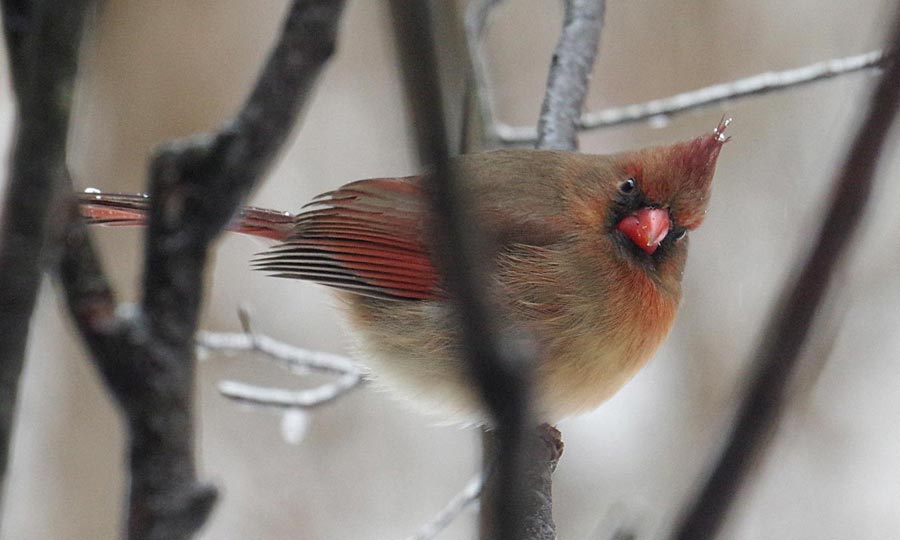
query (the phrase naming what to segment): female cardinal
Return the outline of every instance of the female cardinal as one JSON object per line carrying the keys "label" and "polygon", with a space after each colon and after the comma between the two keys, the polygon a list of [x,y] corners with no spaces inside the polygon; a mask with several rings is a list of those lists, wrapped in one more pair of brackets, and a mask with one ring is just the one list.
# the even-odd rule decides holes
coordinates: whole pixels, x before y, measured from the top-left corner
{"label": "female cardinal", "polygon": [[[597,407],[632,377],[661,343],[671,327],[681,294],[680,283],[687,253],[687,233],[702,224],[719,150],[728,139],[723,133],[729,122],[723,120],[713,132],[682,143],[613,155],[589,155],[553,151],[504,150],[458,157],[453,163],[484,234],[491,242],[491,270],[485,285],[488,295],[502,305],[503,325],[524,330],[533,338],[538,354],[535,379],[536,410],[541,419],[550,422]],[[276,276],[308,280],[341,290],[358,336],[358,349],[380,384],[449,422],[484,422],[478,399],[459,354],[459,331],[453,308],[434,262],[434,244],[423,177],[364,179],[319,196],[297,215],[249,207],[242,210],[231,229],[280,242],[255,260],[255,267]],[[102,194],[92,189],[82,195],[82,213],[91,224],[128,225],[143,224],[149,200],[143,195]]]}

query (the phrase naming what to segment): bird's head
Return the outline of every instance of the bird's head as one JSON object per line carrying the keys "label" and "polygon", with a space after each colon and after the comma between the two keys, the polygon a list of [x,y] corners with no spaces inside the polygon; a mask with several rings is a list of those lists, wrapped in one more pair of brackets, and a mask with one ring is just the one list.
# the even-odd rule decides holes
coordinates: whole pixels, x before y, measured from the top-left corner
{"label": "bird's head", "polygon": [[[724,133],[730,121],[723,119],[714,130],[689,141],[606,156],[573,155],[571,169],[566,176],[573,179],[568,185],[565,198],[578,231],[578,251],[589,257],[587,268],[611,268],[602,261],[593,259],[611,256],[621,263],[612,267],[622,269],[623,275],[645,275],[673,290],[677,289],[687,254],[687,233],[702,224],[710,196],[710,189],[719,152],[728,138]],[[610,249],[595,250],[598,241],[607,245]],[[628,274],[636,269],[643,269],[638,274]]]}
{"label": "bird's head", "polygon": [[678,243],[688,232],[697,228],[703,221],[710,196],[711,183],[720,149],[730,139],[724,134],[731,119],[723,119],[713,131],[691,140],[670,145],[643,149],[614,156],[615,169],[621,170],[607,221],[621,235],[649,256],[653,256],[661,246]]}

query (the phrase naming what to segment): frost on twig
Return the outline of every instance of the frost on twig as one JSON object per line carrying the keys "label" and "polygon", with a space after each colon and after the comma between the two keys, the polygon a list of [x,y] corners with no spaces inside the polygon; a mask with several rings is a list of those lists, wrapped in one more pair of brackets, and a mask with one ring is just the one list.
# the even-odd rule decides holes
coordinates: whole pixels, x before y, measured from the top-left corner
{"label": "frost on twig", "polygon": [[311,370],[335,374],[355,374],[360,377],[364,374],[364,369],[352,359],[342,356],[323,352],[304,349],[276,340],[268,336],[243,332],[235,333],[200,331],[196,337],[196,343],[199,347],[211,351],[250,352],[258,352],[291,370],[302,373]]}
{"label": "frost on twig", "polygon": [[263,387],[227,380],[219,383],[219,391],[226,397],[245,404],[280,409],[308,409],[332,402],[364,382],[364,369],[350,358],[318,351],[306,350],[251,331],[246,314],[242,312],[241,316],[246,331],[238,333],[220,333],[204,331],[198,332],[196,342],[200,351],[257,352],[297,375],[315,371],[339,376],[337,380],[311,389],[297,390]]}
{"label": "frost on twig", "polygon": [[277,410],[282,412],[281,430],[285,441],[291,444],[297,444],[303,439],[309,420],[309,410],[336,400],[363,383],[365,370],[353,360],[342,356],[299,348],[254,331],[247,310],[242,308],[238,314],[245,331],[238,333],[221,333],[205,331],[198,332],[195,340],[199,356],[206,356],[210,351],[229,352],[257,352],[298,376],[314,371],[339,376],[336,380],[313,388],[297,390],[256,386],[242,382],[229,380],[221,381],[218,386],[219,392],[224,396],[236,402],[250,406]]}
{"label": "frost on twig", "polygon": [[605,10],[605,0],[568,0],[565,4],[565,15],[563,29],[553,55],[546,85],[546,90],[536,133],[536,148],[543,149],[573,151],[577,150],[578,119],[583,107],[598,48]]}
{"label": "frost on twig", "polygon": [[[859,55],[832,59],[796,68],[780,71],[771,71],[674,95],[665,98],[585,113],[579,120],[578,130],[590,130],[667,117],[731,100],[764,94],[775,91],[787,89],[863,70],[883,67],[892,57],[880,51],[874,51]],[[515,127],[497,122],[492,131],[503,144],[527,144],[537,140],[537,131],[529,126]]]}
{"label": "frost on twig", "polygon": [[[727,101],[788,89],[864,70],[882,68],[896,58],[896,52],[890,53],[877,50],[862,54],[830,59],[799,67],[780,71],[770,71],[654,100],[582,113],[577,126],[578,130],[591,130],[668,117]],[[496,120],[485,56],[481,46],[490,14],[503,0],[477,0],[469,3],[466,15],[466,31],[475,83],[477,89],[478,109],[485,127],[486,138],[502,145],[534,144],[538,139],[538,130],[531,126],[512,126]]]}
{"label": "frost on twig", "polygon": [[446,506],[429,521],[423,525],[415,535],[411,536],[408,540],[433,540],[451,523],[466,510],[477,502],[481,494],[485,482],[484,474],[478,474],[470,480],[464,488],[448,502]]}

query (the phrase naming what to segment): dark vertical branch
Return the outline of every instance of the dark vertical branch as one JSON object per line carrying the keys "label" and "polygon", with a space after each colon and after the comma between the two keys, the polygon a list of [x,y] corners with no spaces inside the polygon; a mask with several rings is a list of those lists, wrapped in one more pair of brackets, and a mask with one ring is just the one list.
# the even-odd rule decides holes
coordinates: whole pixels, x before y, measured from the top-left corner
{"label": "dark vertical branch", "polygon": [[563,30],[554,53],[547,84],[547,88],[538,126],[538,137],[537,148],[577,151],[577,124],[582,111],[599,42],[605,7],[605,0],[567,0]]}
{"label": "dark vertical branch", "polygon": [[[716,536],[754,460],[765,447],[769,435],[776,425],[786,399],[785,392],[821,302],[862,218],[872,191],[876,166],[890,127],[900,105],[900,62],[894,61],[884,72],[868,106],[866,114],[834,185],[829,210],[822,220],[823,226],[811,255],[798,265],[797,280],[786,289],[754,356],[752,378],[738,411],[736,420],[723,452],[702,489],[687,509],[672,538],[679,540],[711,539]],[[900,11],[894,23],[891,50],[900,50]]]}
{"label": "dark vertical branch", "polygon": [[[525,455],[523,470],[526,491],[522,494],[524,538],[528,540],[555,540],[556,536],[552,500],[552,475],[562,455],[564,446],[561,437],[561,433],[554,427],[547,424],[543,424],[535,429],[526,432]],[[483,444],[485,459],[485,473],[486,479],[482,494],[482,501],[489,501],[497,496],[497,482],[491,474],[491,458],[497,455],[497,438],[493,432],[488,431],[483,434]],[[490,540],[490,525],[494,519],[490,507],[482,509],[480,525],[482,539]]]}
{"label": "dark vertical branch", "polygon": [[26,45],[29,35],[33,33],[33,26],[37,24],[34,16],[36,0],[1,0],[0,5],[2,9],[4,36],[8,55],[10,72],[13,88],[17,96],[22,96],[29,62],[26,52]]}
{"label": "dark vertical branch", "polygon": [[468,215],[465,196],[451,168],[442,95],[438,73],[431,11],[428,1],[391,0],[396,40],[403,66],[403,73],[421,160],[433,168],[429,186],[441,251],[438,256],[449,290],[457,302],[462,332],[462,344],[469,371],[493,420],[498,436],[499,452],[494,475],[497,480],[497,496],[483,503],[494,517],[490,537],[498,540],[520,538],[523,532],[522,494],[525,485],[522,473],[524,430],[529,424],[528,378],[531,358],[498,332],[493,311],[483,295],[484,270],[473,225]]}
{"label": "dark vertical branch", "polygon": [[142,305],[135,314],[117,315],[116,302],[75,208],[60,239],[64,248],[58,271],[75,321],[93,353],[95,363],[126,416],[129,435],[130,490],[128,512],[128,539],[187,539],[205,522],[216,498],[215,489],[197,482],[193,454],[192,388],[194,374],[193,339],[202,298],[203,275],[211,243],[231,219],[242,200],[263,175],[283,145],[325,62],[334,51],[338,22],[343,6],[342,0],[295,0],[291,5],[281,34],[250,96],[232,123],[217,133],[169,143],[154,157],[150,169],[150,190],[153,196],[147,233]]}
{"label": "dark vertical branch", "polygon": [[[568,0],[563,28],[548,75],[547,87],[538,128],[540,137],[537,148],[575,151],[577,147],[577,123],[588,89],[588,82],[593,66],[603,20],[604,0]],[[528,488],[523,495],[526,537],[531,540],[554,540],[555,526],[552,515],[552,474],[561,456],[563,446],[560,431],[544,424],[535,432],[528,432],[525,448],[525,476]],[[470,13],[469,28],[470,44],[480,41],[488,11],[499,2],[483,2]],[[484,451],[486,456],[492,456],[496,450],[495,434],[488,432],[484,434]],[[489,500],[496,495],[498,478],[488,477],[482,500]],[[482,517],[482,538],[492,538],[488,524],[491,519],[488,507]],[[473,63],[482,61],[476,52],[472,52]],[[475,68],[485,78],[483,63]],[[482,101],[484,110],[490,111],[489,102]],[[478,86],[487,87],[483,80]]]}
{"label": "dark vertical branch", "polygon": [[64,177],[66,140],[71,102],[71,96],[86,0],[59,3],[4,0],[2,4],[5,35],[17,107],[17,122],[10,162],[9,179],[2,214],[0,233],[0,490],[5,474],[19,380],[23,364],[30,320],[42,274],[41,266],[52,205]]}

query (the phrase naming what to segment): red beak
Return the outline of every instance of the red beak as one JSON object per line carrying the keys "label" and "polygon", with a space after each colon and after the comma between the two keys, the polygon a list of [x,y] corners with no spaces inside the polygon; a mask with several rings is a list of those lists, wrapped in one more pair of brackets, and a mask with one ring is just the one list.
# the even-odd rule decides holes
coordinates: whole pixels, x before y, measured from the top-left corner
{"label": "red beak", "polygon": [[668,211],[660,208],[643,208],[624,218],[618,223],[617,228],[643,250],[652,255],[669,232],[670,224]]}

